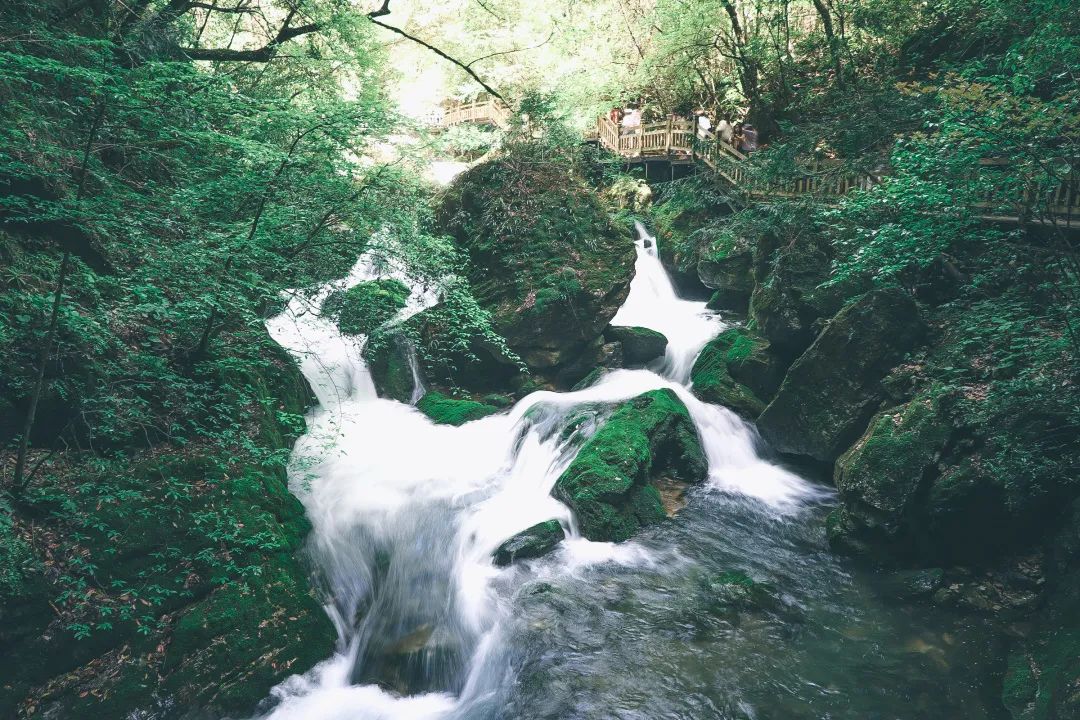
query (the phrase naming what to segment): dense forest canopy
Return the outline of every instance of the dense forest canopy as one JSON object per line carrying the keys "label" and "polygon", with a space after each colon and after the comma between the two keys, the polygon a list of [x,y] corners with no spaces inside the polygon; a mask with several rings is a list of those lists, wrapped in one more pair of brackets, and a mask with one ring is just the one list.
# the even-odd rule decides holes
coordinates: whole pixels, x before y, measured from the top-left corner
{"label": "dense forest canopy", "polygon": [[[1077,355],[1080,350],[1080,235],[1059,200],[1080,195],[1080,17],[1074,0],[552,0],[540,4],[513,0],[7,0],[0,19],[0,716],[121,717],[147,707],[248,717],[275,684],[333,654],[334,631],[297,555],[311,526],[285,477],[292,441],[303,433],[312,391],[265,327],[291,301],[347,276],[361,256],[392,278],[341,290],[321,307],[346,336],[365,336],[365,360],[382,396],[408,401],[415,388],[407,363],[432,386],[421,411],[454,425],[497,412],[537,389],[565,390],[598,377],[618,344],[621,362],[656,338],[607,326],[627,294],[633,263],[627,231],[636,219],[656,233],[663,262],[682,290],[745,319],[744,328],[707,346],[694,368],[693,393],[757,421],[766,439],[836,485],[841,498],[827,529],[834,548],[891,568],[1016,578],[1017,558],[1041,554],[1040,596],[1001,622],[1028,623],[989,671],[993,709],[1012,718],[1064,718],[1078,711],[1076,610],[1080,608]],[[706,168],[647,190],[635,161],[609,156],[593,137],[598,116],[631,106],[652,119],[704,116],[754,125],[762,145],[741,166],[746,188],[724,182]],[[611,417],[642,416],[647,429],[611,427],[582,456],[607,471],[612,446],[694,457],[664,470],[677,479],[701,468],[689,414],[674,395],[648,394]],[[856,412],[813,415],[809,425],[846,428],[853,437],[793,439],[786,420],[800,414],[793,384],[833,388],[836,377],[813,375],[846,321],[867,339],[836,357],[874,356],[848,375],[878,372]],[[493,97],[508,114],[505,126],[434,128],[430,119],[456,103]],[[830,200],[748,190],[853,176],[872,178],[865,188]],[[558,497],[590,522],[630,537],[646,515],[590,516],[572,490]],[[430,181],[437,162],[472,164],[448,189]],[[865,319],[906,315],[926,320],[901,332]],[[908,495],[874,484],[875,478],[917,476]],[[419,295],[433,303],[399,324],[394,318]],[[567,437],[598,422],[595,408],[576,417]]]}

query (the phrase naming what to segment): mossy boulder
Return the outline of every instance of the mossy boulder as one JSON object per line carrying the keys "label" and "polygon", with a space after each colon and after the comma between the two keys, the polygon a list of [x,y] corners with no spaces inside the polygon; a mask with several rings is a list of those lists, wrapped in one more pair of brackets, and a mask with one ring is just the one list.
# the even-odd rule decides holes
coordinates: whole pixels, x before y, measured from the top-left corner
{"label": "mossy boulder", "polygon": [[410,402],[416,387],[416,379],[414,375],[414,363],[416,363],[416,351],[411,339],[407,335],[399,333],[387,333],[375,337],[365,346],[363,354],[373,381],[380,397],[392,399],[406,403]]}
{"label": "mossy boulder", "polygon": [[756,418],[764,409],[768,400],[776,390],[782,378],[784,368],[780,360],[772,353],[768,342],[741,328],[729,328],[705,346],[695,361],[691,374],[693,392],[704,401],[725,406],[750,419]]}
{"label": "mossy boulder", "polygon": [[882,400],[881,380],[924,338],[925,328],[914,300],[899,288],[886,288],[868,293],[844,308],[832,319],[811,346],[792,365],[776,395],[758,419],[758,426],[764,437],[780,452],[832,462],[861,434]]}
{"label": "mossy boulder", "polygon": [[754,245],[755,284],[749,305],[749,313],[757,331],[772,344],[775,351],[790,358],[797,357],[814,339],[814,323],[823,313],[816,300],[815,289],[829,277],[831,262],[827,244],[815,235],[799,236],[783,239],[771,233],[764,233]]}
{"label": "mossy boulder", "polygon": [[451,302],[441,302],[414,315],[401,323],[382,327],[373,335],[364,349],[364,355],[379,395],[406,403],[412,399],[417,378],[423,386],[461,389],[478,394],[502,394],[515,390],[525,379],[516,360],[496,336],[467,317]]}
{"label": "mossy boulder", "polygon": [[836,548],[865,553],[910,555],[926,538],[920,532],[923,497],[939,473],[937,465],[952,430],[933,396],[921,396],[900,407],[887,410],[874,417],[864,435],[836,461],[835,481],[843,506],[835,511],[827,526],[830,543]]}
{"label": "mossy boulder", "polygon": [[435,423],[458,426],[499,412],[500,408],[483,402],[465,399],[455,399],[437,391],[429,391],[417,402],[416,407]]}
{"label": "mossy boulder", "polygon": [[621,345],[622,361],[626,368],[641,367],[663,356],[669,340],[661,333],[648,328],[632,326],[609,326],[605,332],[605,338],[611,342],[616,342]]}
{"label": "mossy boulder", "polygon": [[698,261],[697,269],[700,280],[707,287],[714,291],[707,304],[710,309],[744,312],[748,309],[750,299],[755,287],[755,280],[753,272],[753,254],[748,242],[742,241],[735,246],[727,249],[722,253],[714,253]]}
{"label": "mossy boulder", "polygon": [[395,279],[381,279],[360,283],[343,291],[331,294],[323,303],[322,312],[336,319],[341,332],[346,335],[371,334],[379,327],[391,319],[404,307],[409,295],[409,289],[405,284]]}
{"label": "mossy boulder", "polygon": [[493,557],[496,566],[505,566],[519,559],[529,559],[539,557],[546,554],[555,548],[565,538],[565,533],[559,521],[552,519],[535,525],[513,536],[501,544],[495,552]]}
{"label": "mossy boulder", "polygon": [[542,163],[528,161],[525,148],[512,150],[498,158],[476,166],[459,176],[445,193],[437,215],[440,228],[454,237],[470,258],[468,278],[478,301],[492,316],[494,328],[531,369],[552,375],[590,349],[627,296],[634,269],[635,254],[629,227],[614,225],[596,192],[575,173],[572,164],[550,159]]}
{"label": "mossy boulder", "polygon": [[624,541],[643,526],[662,521],[666,516],[660,493],[653,483],[666,480],[688,483],[702,481],[707,476],[707,465],[694,424],[685,406],[671,389],[649,391],[620,405],[580,450],[576,458],[555,483],[553,495],[574,510],[583,535],[591,540]]}

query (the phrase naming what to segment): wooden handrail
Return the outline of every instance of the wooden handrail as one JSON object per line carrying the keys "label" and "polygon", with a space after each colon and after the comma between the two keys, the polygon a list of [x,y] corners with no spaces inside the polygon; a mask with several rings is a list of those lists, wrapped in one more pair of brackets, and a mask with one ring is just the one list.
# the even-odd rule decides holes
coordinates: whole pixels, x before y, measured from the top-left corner
{"label": "wooden handrail", "polygon": [[[812,196],[823,198],[837,198],[855,189],[866,190],[880,182],[880,178],[867,174],[837,175],[835,171],[841,161],[816,161],[805,164],[803,176],[789,183],[763,185],[752,178],[745,163],[747,156],[709,131],[699,130],[693,120],[671,117],[664,121],[643,123],[631,129],[621,127],[607,116],[600,116],[597,123],[597,141],[604,148],[622,157],[635,160],[662,159],[671,161],[688,159],[701,162],[734,186],[753,196],[789,197]],[[989,196],[975,206],[983,208],[1007,209],[1019,218],[1038,206],[1045,213],[1065,220],[1070,225],[1080,222],[1080,170],[1072,170],[1069,176],[1054,188],[1027,188],[1011,199]],[[986,158],[979,163],[989,167],[1010,165],[1008,158]]]}
{"label": "wooden handrail", "polygon": [[466,123],[477,124],[491,124],[503,129],[508,128],[511,112],[506,106],[494,99],[485,100],[455,105],[444,112],[438,123],[440,127],[446,128]]}

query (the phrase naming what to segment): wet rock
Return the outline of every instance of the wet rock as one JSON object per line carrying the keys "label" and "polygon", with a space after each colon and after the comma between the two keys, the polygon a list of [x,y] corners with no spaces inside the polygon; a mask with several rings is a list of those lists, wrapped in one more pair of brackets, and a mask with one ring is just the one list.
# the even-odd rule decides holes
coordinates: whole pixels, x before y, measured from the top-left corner
{"label": "wet rock", "polygon": [[519,559],[529,559],[539,557],[546,554],[555,548],[566,535],[558,520],[549,520],[533,526],[515,535],[501,544],[494,554],[494,561],[497,566],[505,566]]}
{"label": "wet rock", "polygon": [[648,392],[622,404],[584,445],[573,462],[556,482],[552,494],[574,510],[584,536],[592,540],[622,541],[627,539],[640,527],[662,521],[666,516],[660,494],[653,482],[663,478],[689,483],[702,481],[707,476],[707,465],[695,427],[686,408],[672,390],[665,389]]}
{"label": "wet rock", "polygon": [[732,250],[725,255],[718,254],[698,261],[697,268],[699,278],[705,286],[715,290],[706,306],[715,310],[732,310],[744,313],[748,308],[755,285],[752,253],[748,244]]}
{"label": "wet rock", "polygon": [[921,396],[902,406],[885,411],[874,417],[864,435],[836,461],[834,479],[844,508],[834,511],[827,528],[830,541],[834,548],[858,552],[905,554],[915,552],[911,545],[925,542],[918,536],[922,499],[937,473],[936,466],[952,430],[935,399],[929,396]]}
{"label": "wet rock", "polygon": [[366,345],[363,353],[379,396],[407,403],[411,399],[415,385],[411,363],[416,362],[414,349],[408,339],[402,335],[393,335],[385,338],[375,338]]}
{"label": "wet rock", "polygon": [[925,330],[916,305],[909,295],[896,287],[870,292],[840,311],[803,355],[792,365],[776,395],[758,419],[758,426],[763,435],[778,451],[831,462],[859,436],[882,401],[881,380],[904,356],[922,340]]}
{"label": "wet rock", "polygon": [[603,376],[609,372],[608,368],[602,367],[597,367],[581,380],[572,387],[572,391],[577,391],[582,390],[596,384]]}
{"label": "wet rock", "polygon": [[661,333],[644,327],[622,326],[609,326],[605,332],[605,338],[612,342],[621,343],[623,363],[627,368],[641,367],[656,359],[664,356],[668,342],[667,338]]}
{"label": "wet rock", "polygon": [[907,600],[922,599],[929,599],[937,589],[941,587],[944,580],[944,570],[940,568],[919,569],[893,572],[884,580],[883,588],[887,595]]}
{"label": "wet rock", "polygon": [[741,328],[730,328],[706,345],[696,360],[691,373],[693,392],[704,401],[725,406],[750,419],[756,418],[764,410],[766,403],[781,382],[784,368],[780,360],[772,353],[768,342]]}
{"label": "wet rock", "polygon": [[775,588],[769,584],[756,581],[741,571],[728,571],[703,579],[701,584],[707,608],[711,614],[722,616],[732,621],[742,614],[764,614],[784,617],[788,620],[798,620],[798,614],[795,608],[784,602]]}

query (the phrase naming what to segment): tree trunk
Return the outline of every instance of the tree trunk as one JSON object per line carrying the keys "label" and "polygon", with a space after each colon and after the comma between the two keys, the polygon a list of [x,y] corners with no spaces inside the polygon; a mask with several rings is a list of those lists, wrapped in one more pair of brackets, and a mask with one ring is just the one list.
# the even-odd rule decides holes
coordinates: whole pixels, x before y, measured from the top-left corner
{"label": "tree trunk", "polygon": [[38,352],[36,377],[18,448],[13,480],[13,489],[17,492],[22,490],[25,482],[24,477],[30,437],[44,385],[44,376],[50,350],[55,338],[63,292],[70,263],[70,251],[65,251],[62,261],[55,289],[50,318],[48,327]]}

